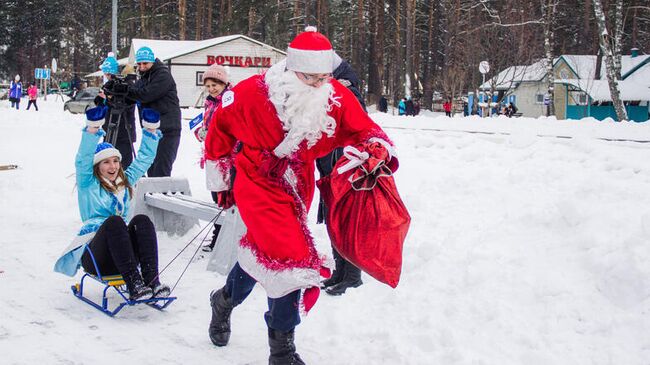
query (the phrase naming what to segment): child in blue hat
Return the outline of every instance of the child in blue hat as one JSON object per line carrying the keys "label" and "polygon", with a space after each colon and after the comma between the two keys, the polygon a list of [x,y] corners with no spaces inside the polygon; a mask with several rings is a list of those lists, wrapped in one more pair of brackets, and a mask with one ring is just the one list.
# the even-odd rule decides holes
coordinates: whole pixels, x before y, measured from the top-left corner
{"label": "child in blue hat", "polygon": [[170,293],[170,287],[159,282],[157,238],[154,225],[146,215],[137,215],[129,221],[128,217],[134,186],[153,162],[162,133],[155,128],[157,113],[147,112],[148,120],[142,133],[143,137],[137,157],[125,171],[120,164],[121,153],[109,143],[98,143],[105,133],[101,128],[107,108],[103,105],[87,111],[87,126],[83,129],[81,141],[75,162],[79,209],[83,223],[81,230],[57,261],[53,270],[73,277],[81,265],[87,273],[98,274],[87,248],[91,251],[100,273],[104,276],[119,274],[123,276],[131,300],[144,299],[151,297],[167,297]]}

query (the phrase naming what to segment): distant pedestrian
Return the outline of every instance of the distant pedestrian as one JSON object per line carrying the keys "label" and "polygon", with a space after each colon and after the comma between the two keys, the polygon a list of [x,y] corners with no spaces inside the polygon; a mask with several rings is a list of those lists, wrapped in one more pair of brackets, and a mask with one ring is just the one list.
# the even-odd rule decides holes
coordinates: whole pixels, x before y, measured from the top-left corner
{"label": "distant pedestrian", "polygon": [[27,91],[27,92],[29,99],[28,104],[26,110],[29,110],[31,105],[34,105],[36,111],[38,111],[37,101],[38,89],[36,86],[34,82],[32,82],[29,87]]}
{"label": "distant pedestrian", "polygon": [[22,95],[22,91],[23,89],[22,84],[20,81],[20,76],[16,74],[14,81],[11,82],[10,86],[9,99],[11,103],[11,108],[15,107],[18,111],[20,102]]}
{"label": "distant pedestrian", "polygon": [[378,107],[378,111],[381,112],[386,113],[388,109],[388,102],[385,96],[383,95],[382,95],[379,100]]}
{"label": "distant pedestrian", "polygon": [[401,116],[406,114],[406,97],[402,99],[398,105],[398,115]]}
{"label": "distant pedestrian", "polygon": [[406,110],[405,115],[409,116],[413,116],[415,115],[414,104],[411,98],[409,97],[406,102]]}
{"label": "distant pedestrian", "polygon": [[512,117],[519,111],[513,103],[509,103],[508,108],[507,106],[506,112],[508,117]]}
{"label": "distant pedestrian", "polygon": [[420,111],[420,104],[418,99],[417,99],[413,101],[414,114],[412,115],[416,116],[419,115]]}
{"label": "distant pedestrian", "polygon": [[451,117],[452,105],[451,99],[447,99],[447,101],[443,104],[443,108],[447,117]]}

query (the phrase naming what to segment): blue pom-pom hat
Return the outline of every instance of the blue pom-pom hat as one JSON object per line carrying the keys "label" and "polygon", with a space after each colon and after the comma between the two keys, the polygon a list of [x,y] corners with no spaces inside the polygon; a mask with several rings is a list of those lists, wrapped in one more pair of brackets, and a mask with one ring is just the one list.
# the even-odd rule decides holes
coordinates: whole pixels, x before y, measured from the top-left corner
{"label": "blue pom-pom hat", "polygon": [[97,145],[93,161],[93,165],[95,165],[103,160],[107,158],[113,157],[117,157],[121,161],[122,157],[120,152],[111,144],[107,142],[104,142]]}

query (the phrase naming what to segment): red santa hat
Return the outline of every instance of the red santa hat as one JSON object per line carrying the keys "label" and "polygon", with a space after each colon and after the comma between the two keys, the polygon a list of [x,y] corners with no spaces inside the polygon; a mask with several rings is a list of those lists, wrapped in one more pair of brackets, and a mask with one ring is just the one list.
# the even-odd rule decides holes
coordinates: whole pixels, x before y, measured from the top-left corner
{"label": "red santa hat", "polygon": [[288,46],[286,64],[287,69],[293,71],[313,74],[322,73],[333,73],[334,53],[330,41],[322,34],[317,31],[316,27],[309,26],[305,28],[305,32],[298,34]]}

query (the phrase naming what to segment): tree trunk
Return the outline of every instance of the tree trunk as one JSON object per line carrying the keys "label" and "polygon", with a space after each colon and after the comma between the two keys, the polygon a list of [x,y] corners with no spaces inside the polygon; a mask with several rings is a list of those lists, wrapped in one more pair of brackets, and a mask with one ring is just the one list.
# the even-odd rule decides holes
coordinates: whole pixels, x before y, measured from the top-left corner
{"label": "tree trunk", "polygon": [[203,0],[196,0],[196,8],[195,31],[195,40],[201,40],[203,39],[202,35],[203,25],[203,17],[205,5],[205,1]]}
{"label": "tree trunk", "polygon": [[395,33],[393,62],[392,81],[393,105],[396,105],[401,98],[402,86],[401,81],[403,57],[402,56],[402,46],[400,34],[401,34],[401,5],[400,0],[395,0],[395,11],[394,15],[395,23]]}
{"label": "tree trunk", "polygon": [[622,40],[624,28],[623,19],[623,0],[616,0],[615,9],[616,13],[614,17],[614,38],[613,47],[615,71],[616,77],[618,78],[622,77],[621,72],[621,62]]}
{"label": "tree trunk", "polygon": [[601,0],[592,0],[593,2],[594,10],[596,21],[599,31],[599,41],[601,50],[605,58],[606,72],[612,101],[617,117],[618,121],[623,121],[628,119],[628,117],[623,103],[620,97],[620,92],[618,87],[615,62],[614,60],[615,56],[612,52],[610,41],[606,25],[606,21],[602,6]]}
{"label": "tree trunk", "polygon": [[432,106],[433,88],[433,61],[434,55],[433,53],[435,49],[433,44],[434,38],[434,16],[435,0],[428,0],[429,4],[428,5],[427,39],[425,43],[424,53],[425,57],[424,63],[423,82],[423,97],[421,101],[422,108],[431,110]]}
{"label": "tree trunk", "polygon": [[213,14],[214,0],[206,0],[207,13],[206,18],[206,33],[205,31],[206,38],[211,38],[213,37],[212,30]]}
{"label": "tree trunk", "polygon": [[406,0],[406,37],[405,76],[406,74],[405,92],[406,96],[410,97],[415,83],[413,69],[413,53],[414,39],[413,35],[414,29],[415,5],[415,0]]}
{"label": "tree trunk", "polygon": [[377,34],[378,28],[377,14],[378,10],[376,4],[369,3],[369,32],[368,34],[369,54],[373,56],[367,58],[368,62],[367,66],[368,72],[368,94],[369,104],[373,104],[377,103],[381,94],[381,83],[378,70],[378,64],[381,63],[381,59],[377,57],[377,53],[379,46]]}
{"label": "tree trunk", "polygon": [[187,7],[186,0],[179,0],[178,3],[179,25],[179,40],[185,40],[186,38],[186,13]]}
{"label": "tree trunk", "polygon": [[554,80],[555,78],[553,70],[553,66],[554,56],[553,52],[554,32],[554,22],[557,6],[557,0],[545,0],[543,5],[544,23],[544,44],[546,67],[547,89],[548,102],[547,109],[547,116],[551,116],[555,114],[554,101]]}

